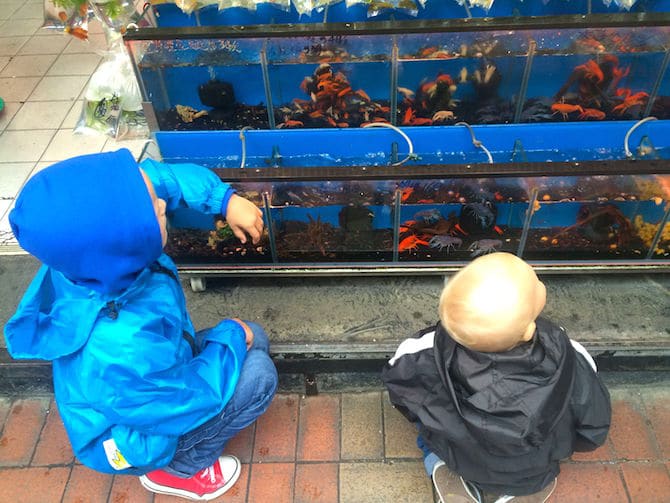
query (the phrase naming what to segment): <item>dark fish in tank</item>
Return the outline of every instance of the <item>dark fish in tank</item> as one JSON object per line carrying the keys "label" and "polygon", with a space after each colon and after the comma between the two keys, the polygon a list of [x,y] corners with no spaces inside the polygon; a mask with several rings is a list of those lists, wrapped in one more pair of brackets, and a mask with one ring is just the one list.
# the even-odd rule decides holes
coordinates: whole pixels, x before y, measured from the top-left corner
{"label": "dark fish in tank", "polygon": [[341,228],[347,231],[372,231],[373,226],[372,225],[374,214],[369,208],[357,205],[358,206],[346,206],[338,213],[339,223]]}
{"label": "dark fish in tank", "polygon": [[213,79],[199,86],[198,91],[199,98],[204,105],[217,109],[227,110],[233,108],[235,104],[235,96],[233,86],[227,82]]}

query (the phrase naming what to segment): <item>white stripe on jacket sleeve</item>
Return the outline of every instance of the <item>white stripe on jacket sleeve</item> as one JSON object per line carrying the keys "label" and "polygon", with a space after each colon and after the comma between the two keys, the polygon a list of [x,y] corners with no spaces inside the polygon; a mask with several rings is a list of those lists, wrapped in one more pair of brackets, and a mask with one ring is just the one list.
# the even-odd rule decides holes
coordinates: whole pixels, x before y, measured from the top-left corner
{"label": "white stripe on jacket sleeve", "polygon": [[410,338],[403,341],[399,346],[394,356],[389,361],[389,365],[393,366],[397,360],[403,355],[415,353],[429,348],[433,346],[435,331],[431,331],[418,338]]}

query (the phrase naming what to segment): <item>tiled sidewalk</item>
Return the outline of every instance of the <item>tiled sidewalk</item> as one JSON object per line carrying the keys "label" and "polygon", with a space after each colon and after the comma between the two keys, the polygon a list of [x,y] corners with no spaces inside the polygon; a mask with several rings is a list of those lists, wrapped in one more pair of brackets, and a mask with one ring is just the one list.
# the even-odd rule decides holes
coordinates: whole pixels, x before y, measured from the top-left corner
{"label": "tiled sidewalk", "polygon": [[[425,474],[414,441],[415,431],[390,405],[383,392],[371,391],[360,393],[326,394],[310,397],[293,394],[279,394],[264,417],[230,442],[227,451],[238,456],[244,464],[241,478],[228,493],[216,500],[226,502],[276,503],[291,502],[394,503],[398,502],[427,503],[434,501],[431,485]],[[145,492],[135,477],[100,475],[75,462],[52,397],[23,397],[14,399],[0,397],[0,502],[5,503],[35,502],[94,503],[160,503],[186,501]],[[670,501],[670,393],[665,386],[611,387],[614,407],[613,425],[607,444],[593,453],[576,455],[564,463],[556,492],[550,503],[619,502],[648,503]]]}

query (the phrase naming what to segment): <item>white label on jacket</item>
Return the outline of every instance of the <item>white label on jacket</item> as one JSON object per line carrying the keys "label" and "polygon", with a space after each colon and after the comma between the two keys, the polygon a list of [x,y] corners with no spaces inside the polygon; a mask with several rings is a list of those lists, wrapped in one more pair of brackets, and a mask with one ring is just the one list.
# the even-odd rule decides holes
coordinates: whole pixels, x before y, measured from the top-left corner
{"label": "white label on jacket", "polygon": [[103,446],[108,461],[111,467],[115,470],[123,470],[132,466],[127,462],[122,454],[118,448],[113,438],[111,438],[103,442]]}

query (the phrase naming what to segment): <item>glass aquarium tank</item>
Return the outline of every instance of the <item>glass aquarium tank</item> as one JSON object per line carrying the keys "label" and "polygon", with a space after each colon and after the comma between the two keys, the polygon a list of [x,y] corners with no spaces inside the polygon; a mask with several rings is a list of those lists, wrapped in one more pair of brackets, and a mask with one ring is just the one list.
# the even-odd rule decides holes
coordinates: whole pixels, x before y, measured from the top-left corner
{"label": "glass aquarium tank", "polygon": [[670,270],[670,124],[667,120],[670,92],[670,13],[603,14],[339,23],[151,28],[127,33],[124,38],[134,64],[155,138],[166,163],[190,162],[206,165],[263,209],[266,229],[261,243],[241,245],[220,215],[213,217],[182,209],[172,215],[167,251],[183,270],[210,272],[251,273],[425,273],[454,270],[476,257],[495,251],[509,251],[546,270]]}
{"label": "glass aquarium tank", "polygon": [[630,120],[653,116],[664,120],[670,103],[670,84],[667,77],[670,13],[630,13],[525,17],[517,17],[354,23],[147,28],[126,34],[125,39],[135,65],[146,102],[151,103],[158,130],[221,130],[295,128],[350,128],[380,122],[401,126],[453,125],[458,121],[480,124]]}

